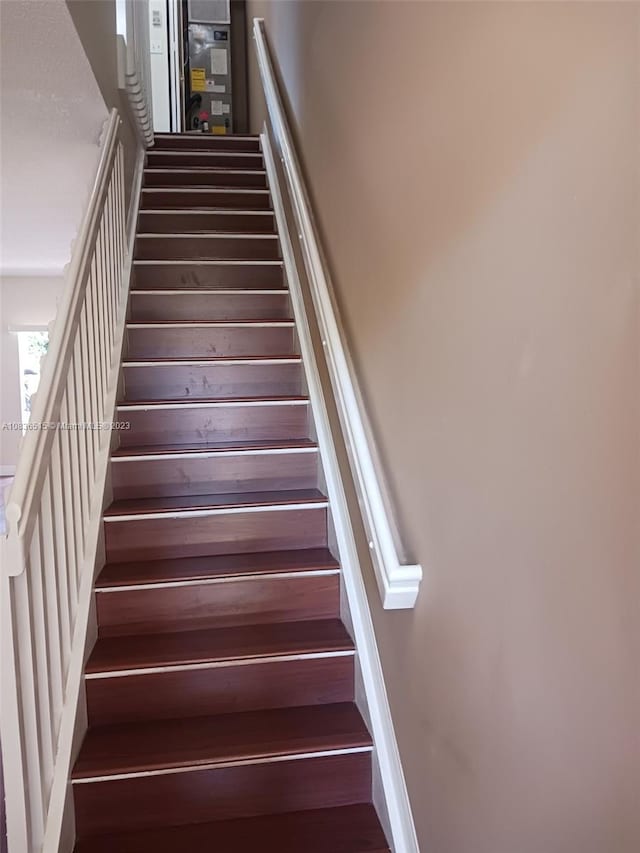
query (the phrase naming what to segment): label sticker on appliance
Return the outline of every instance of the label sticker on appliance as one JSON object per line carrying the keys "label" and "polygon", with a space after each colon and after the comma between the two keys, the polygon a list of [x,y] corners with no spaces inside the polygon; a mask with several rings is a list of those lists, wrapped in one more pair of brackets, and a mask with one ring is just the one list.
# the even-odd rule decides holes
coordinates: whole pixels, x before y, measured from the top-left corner
{"label": "label sticker on appliance", "polygon": [[210,48],[211,68],[211,73],[214,75],[227,75],[228,71],[227,56],[227,50],[224,48]]}
{"label": "label sticker on appliance", "polygon": [[206,87],[207,91],[211,93],[223,94],[227,91],[225,85],[217,84],[212,80],[207,78],[206,83]]}
{"label": "label sticker on appliance", "polygon": [[192,92],[202,92],[206,91],[206,76],[204,68],[193,68],[191,71],[191,88]]}
{"label": "label sticker on appliance", "polygon": [[211,100],[211,111],[212,115],[222,115],[224,110],[223,109],[223,102],[219,100]]}

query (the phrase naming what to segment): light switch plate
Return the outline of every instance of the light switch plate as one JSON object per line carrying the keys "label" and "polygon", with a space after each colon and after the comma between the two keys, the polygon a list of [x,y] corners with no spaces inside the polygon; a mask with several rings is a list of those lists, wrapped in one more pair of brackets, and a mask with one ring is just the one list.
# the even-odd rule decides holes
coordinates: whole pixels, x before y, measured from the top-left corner
{"label": "light switch plate", "polygon": [[150,43],[150,53],[155,54],[160,54],[163,52],[162,45],[162,40],[154,40],[152,39]]}

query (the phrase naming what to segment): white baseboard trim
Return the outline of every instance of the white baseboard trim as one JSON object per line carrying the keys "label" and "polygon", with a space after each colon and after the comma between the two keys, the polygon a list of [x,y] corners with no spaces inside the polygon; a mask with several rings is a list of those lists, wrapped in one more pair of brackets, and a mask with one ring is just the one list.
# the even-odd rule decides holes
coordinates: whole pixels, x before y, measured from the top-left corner
{"label": "white baseboard trim", "polygon": [[259,68],[271,127],[285,177],[299,239],[299,243],[325,353],[327,365],[363,518],[383,606],[387,609],[410,608],[414,607],[422,576],[421,565],[405,563],[401,560],[396,543],[398,538],[395,522],[389,508],[388,492],[380,466],[376,462],[378,457],[342,331],[332,287],[322,257],[311,207],[279,92],[267,44],[263,19],[255,18],[253,29]]}
{"label": "white baseboard trim", "polygon": [[302,356],[335,530],[344,582],[353,625],[354,638],[368,704],[371,726],[395,853],[419,853],[412,814],[401,764],[369,607],[347,503],[311,335],[293,248],[289,235],[283,198],[270,139],[265,127],[261,137],[263,151],[280,238],[284,263]]}

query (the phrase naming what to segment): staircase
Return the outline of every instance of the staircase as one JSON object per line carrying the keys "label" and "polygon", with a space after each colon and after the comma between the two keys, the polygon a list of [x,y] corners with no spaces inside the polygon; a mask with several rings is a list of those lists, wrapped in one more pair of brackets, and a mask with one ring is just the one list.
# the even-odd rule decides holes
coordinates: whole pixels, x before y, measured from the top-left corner
{"label": "staircase", "polygon": [[273,852],[287,853],[379,853],[390,850],[371,802],[372,740],[354,701],[354,645],[340,618],[340,567],[329,547],[329,514],[304,378],[258,137],[158,136],[146,160],[117,419],[128,424],[111,459],[112,502],[104,516],[106,563],[94,585],[99,636],[85,668],[89,728],[76,761],[72,777],[77,833],[76,853]]}

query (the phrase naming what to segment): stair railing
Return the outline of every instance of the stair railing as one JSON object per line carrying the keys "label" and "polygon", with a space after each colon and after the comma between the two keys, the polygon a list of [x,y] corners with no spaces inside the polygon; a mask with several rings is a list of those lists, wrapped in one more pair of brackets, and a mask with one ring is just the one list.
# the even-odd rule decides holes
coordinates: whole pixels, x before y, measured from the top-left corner
{"label": "stair railing", "polygon": [[414,608],[423,574],[421,565],[406,560],[393,510],[393,503],[382,466],[344,334],[337,301],[322,251],[310,200],[288,122],[269,48],[263,19],[254,17],[253,30],[257,60],[268,115],[276,150],[281,162],[284,180],[290,200],[303,263],[319,329],[327,368],[349,459],[383,607],[389,609]]}
{"label": "stair railing", "polygon": [[[106,125],[97,174],[67,272],[65,290],[54,322],[29,425],[23,437],[15,476],[6,509],[7,535],[3,537],[1,583],[2,656],[0,733],[4,767],[8,837],[10,853],[29,853],[42,850],[51,814],[54,777],[60,776],[60,798],[64,800],[84,650],[90,593],[81,592],[91,587],[97,547],[126,308],[130,259],[125,203],[124,157],[119,114],[113,109]],[[61,816],[63,803],[56,804]]]}

